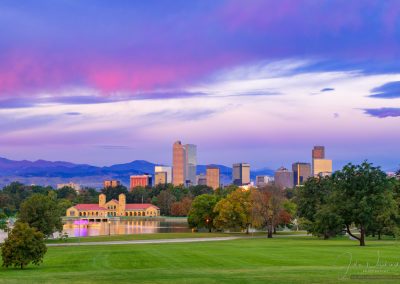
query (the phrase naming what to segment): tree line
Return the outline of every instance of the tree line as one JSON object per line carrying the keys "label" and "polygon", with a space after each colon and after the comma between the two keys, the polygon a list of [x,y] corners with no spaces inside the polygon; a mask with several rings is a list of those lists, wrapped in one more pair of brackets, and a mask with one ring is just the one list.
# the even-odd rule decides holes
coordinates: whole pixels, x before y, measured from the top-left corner
{"label": "tree line", "polygon": [[249,190],[233,187],[228,191],[221,189],[216,191],[214,195],[206,194],[200,195],[194,199],[188,217],[189,226],[195,229],[206,229],[211,232],[213,230],[221,231],[225,230],[242,231],[249,233],[250,227],[262,229],[266,229],[268,238],[272,238],[273,234],[279,226],[290,226],[293,217],[296,211],[296,205],[288,199],[288,194],[284,191],[274,185],[267,185],[260,188],[253,188]]}

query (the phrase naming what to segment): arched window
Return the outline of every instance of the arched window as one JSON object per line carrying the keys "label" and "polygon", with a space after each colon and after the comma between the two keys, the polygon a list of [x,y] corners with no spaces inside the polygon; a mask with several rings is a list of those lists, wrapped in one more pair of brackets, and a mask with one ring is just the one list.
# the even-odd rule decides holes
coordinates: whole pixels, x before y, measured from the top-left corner
{"label": "arched window", "polygon": [[134,212],[134,216],[137,216],[137,212]]}

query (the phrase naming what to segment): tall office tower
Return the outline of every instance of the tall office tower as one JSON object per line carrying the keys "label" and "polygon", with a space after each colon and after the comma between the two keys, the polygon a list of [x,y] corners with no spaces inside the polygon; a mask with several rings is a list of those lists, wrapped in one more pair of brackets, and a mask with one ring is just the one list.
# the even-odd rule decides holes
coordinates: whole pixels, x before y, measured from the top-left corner
{"label": "tall office tower", "polygon": [[185,163],[186,167],[185,172],[185,179],[186,185],[196,185],[197,183],[196,175],[197,159],[197,146],[192,144],[187,144],[185,145],[184,146],[186,155],[186,159]]}
{"label": "tall office tower", "polygon": [[313,176],[328,176],[332,174],[332,160],[324,159],[314,159],[313,162]]}
{"label": "tall office tower", "polygon": [[293,172],[289,171],[288,169],[284,167],[280,167],[279,169],[275,171],[274,179],[275,183],[276,186],[282,189],[288,188],[292,188],[294,187],[293,178]]}
{"label": "tall office tower", "polygon": [[240,186],[250,184],[250,165],[247,163],[235,163],[237,164],[233,164],[232,174],[233,184]]}
{"label": "tall office tower", "polygon": [[292,164],[292,167],[294,179],[294,185],[297,186],[302,185],[310,176],[311,178],[311,166],[309,163],[305,163],[297,162]]}
{"label": "tall office tower", "polygon": [[172,183],[172,167],[168,166],[155,166],[155,174],[160,173],[166,173],[166,183]]}
{"label": "tall office tower", "polygon": [[313,176],[317,176],[322,175],[322,176],[331,175],[332,173],[332,160],[325,159],[325,147],[323,146],[314,146],[314,148],[312,151],[312,174]]}
{"label": "tall office tower", "polygon": [[312,151],[312,159],[325,159],[325,147],[323,146],[314,146],[314,147]]}
{"label": "tall office tower", "polygon": [[208,186],[214,189],[214,190],[220,187],[220,171],[218,167],[209,165],[209,166],[206,167],[206,176],[207,186]]}
{"label": "tall office tower", "polygon": [[184,145],[182,145],[181,141],[176,141],[173,145],[173,185],[177,186],[181,185],[185,185],[186,178],[186,153]]}

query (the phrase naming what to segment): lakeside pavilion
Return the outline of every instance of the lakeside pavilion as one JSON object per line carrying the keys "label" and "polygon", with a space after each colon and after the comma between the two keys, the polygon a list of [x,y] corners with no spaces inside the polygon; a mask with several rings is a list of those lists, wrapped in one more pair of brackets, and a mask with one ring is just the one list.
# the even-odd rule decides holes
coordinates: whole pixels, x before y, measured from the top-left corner
{"label": "lakeside pavilion", "polygon": [[127,204],[125,194],[120,194],[117,200],[113,199],[107,202],[106,201],[106,194],[100,194],[98,204],[78,204],[67,209],[66,214],[67,217],[74,217],[82,219],[103,219],[113,217],[155,217],[160,216],[160,209],[156,206],[152,204],[147,203],[143,204]]}

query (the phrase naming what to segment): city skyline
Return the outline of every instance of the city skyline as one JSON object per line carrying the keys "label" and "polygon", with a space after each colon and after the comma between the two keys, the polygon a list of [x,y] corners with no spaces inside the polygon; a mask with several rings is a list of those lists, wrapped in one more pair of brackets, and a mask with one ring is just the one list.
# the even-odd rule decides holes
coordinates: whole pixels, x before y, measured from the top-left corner
{"label": "city skyline", "polygon": [[325,145],[335,171],[349,162],[359,163],[366,159],[388,171],[399,169],[400,113],[400,58],[399,19],[400,3],[396,1],[249,1],[121,1],[117,4],[107,1],[57,2],[39,1],[1,1],[0,6],[0,63],[0,156],[15,160],[59,160],[103,166],[135,160],[145,160],[171,165],[170,145],[178,139],[198,145],[198,164],[221,164],[229,166],[240,161],[250,162],[252,168],[289,168],[294,161],[311,162],[310,150],[313,145]]}

